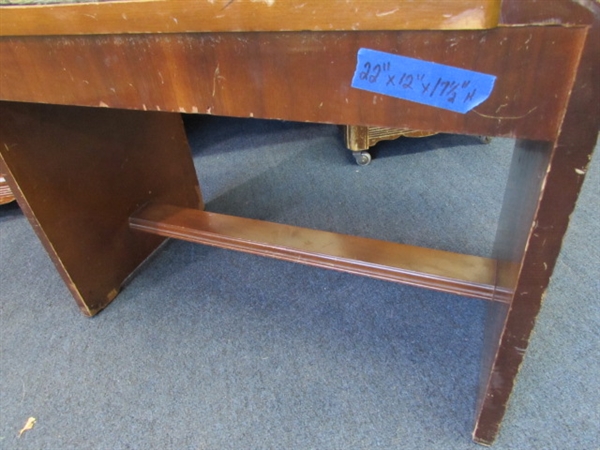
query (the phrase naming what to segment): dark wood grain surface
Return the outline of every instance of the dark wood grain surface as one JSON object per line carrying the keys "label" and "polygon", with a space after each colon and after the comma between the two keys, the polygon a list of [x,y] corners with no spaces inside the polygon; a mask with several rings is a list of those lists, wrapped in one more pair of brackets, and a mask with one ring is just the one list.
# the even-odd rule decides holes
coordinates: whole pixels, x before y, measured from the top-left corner
{"label": "dark wood grain surface", "polygon": [[[3,68],[2,99],[17,101],[40,101],[57,104],[208,114],[344,124],[360,124],[478,135],[519,137],[549,141],[555,137],[564,112],[586,31],[584,27],[519,27],[514,29],[502,28],[486,31],[365,32],[229,33],[157,35],[0,38],[0,64]],[[374,49],[495,75],[497,79],[491,98],[465,115],[431,107],[349,87],[356,67],[356,52],[362,47]]]}
{"label": "dark wood grain surface", "polygon": [[[112,300],[131,273],[168,235],[265,254],[302,257],[324,267],[323,255],[305,243],[298,247],[297,238],[342,243],[339,271],[369,261],[372,276],[415,265],[422,279],[429,272],[443,279],[451,272],[443,256],[427,249],[408,249],[402,246],[231,218],[211,216],[198,211],[202,201],[178,113],[208,114],[398,128],[518,138],[510,173],[492,261],[478,259],[474,270],[457,268],[463,287],[481,282],[490,301],[479,405],[473,438],[489,445],[497,435],[597,139],[600,120],[600,4],[587,0],[468,0],[453,2],[419,1],[419,7],[430,8],[424,17],[408,14],[410,24],[394,19],[399,2],[353,0],[356,11],[346,8],[319,21],[293,10],[300,2],[193,2],[155,1],[151,15],[136,2],[30,7],[3,7],[0,17],[0,158],[15,195],[85,314],[94,314]],[[498,78],[490,98],[464,115],[350,87],[359,48],[369,48],[494,75]],[[302,2],[320,12],[339,3],[315,1]],[[172,206],[152,208],[133,213],[150,201]],[[461,264],[473,257],[461,255],[448,259]],[[355,22],[362,7],[365,19]],[[432,255],[439,255],[439,261],[431,265]],[[168,211],[175,206],[177,221]],[[440,275],[431,267],[444,266]]]}
{"label": "dark wood grain surface", "polygon": [[20,205],[85,315],[93,315],[112,301],[133,271],[163,242],[164,238],[135,233],[128,228],[128,216],[150,199],[172,201],[181,206],[202,207],[201,198],[181,119],[177,114],[145,113],[100,109],[0,102],[0,140],[3,146],[0,157],[10,175],[11,185]]}

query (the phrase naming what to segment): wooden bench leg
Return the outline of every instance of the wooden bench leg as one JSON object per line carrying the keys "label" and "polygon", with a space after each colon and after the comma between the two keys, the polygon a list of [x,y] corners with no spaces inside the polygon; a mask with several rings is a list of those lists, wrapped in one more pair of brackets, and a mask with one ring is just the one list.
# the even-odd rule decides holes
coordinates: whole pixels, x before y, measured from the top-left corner
{"label": "wooden bench leg", "polygon": [[164,238],[133,232],[128,225],[129,215],[149,201],[165,201],[186,207],[202,208],[202,200],[181,117],[176,114],[4,102],[0,102],[0,170],[10,174],[11,189],[84,314],[92,316],[106,306],[117,294],[130,275],[162,242]]}
{"label": "wooden bench leg", "polygon": [[576,80],[558,136],[554,142],[518,141],[514,153],[495,246],[495,257],[498,261],[497,286],[514,291],[510,304],[490,303],[482,378],[475,428],[473,434],[474,441],[484,444],[491,444],[497,435],[519,368],[521,364],[554,267],[559,254],[561,245],[598,137],[600,90],[597,82],[600,70],[597,54],[600,49],[600,29],[596,26],[588,38],[582,61],[576,73]]}

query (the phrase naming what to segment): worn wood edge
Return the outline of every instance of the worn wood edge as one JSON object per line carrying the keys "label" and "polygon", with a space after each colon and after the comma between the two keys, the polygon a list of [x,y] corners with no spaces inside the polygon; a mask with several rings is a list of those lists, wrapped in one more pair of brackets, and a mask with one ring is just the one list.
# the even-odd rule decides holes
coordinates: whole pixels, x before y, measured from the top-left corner
{"label": "worn wood edge", "polygon": [[[181,116],[173,114],[130,113],[126,111],[107,111],[79,108],[60,108],[31,104],[0,102],[2,119],[0,151],[15,189],[20,195],[22,209],[71,292],[84,315],[95,315],[111,303],[128,282],[132,275],[166,239],[154,236],[141,236],[128,229],[127,220],[130,214],[151,198],[168,198],[172,202],[192,207],[203,207]],[[94,145],[96,150],[89,153],[93,158],[79,158]],[[61,184],[66,175],[69,180],[68,188]],[[96,125],[103,131],[95,133],[93,129]],[[87,169],[91,167],[85,176],[78,176]],[[69,157],[61,157],[62,148]],[[27,140],[33,129],[32,140]]]}
{"label": "worn wood edge", "polygon": [[499,26],[509,27],[522,26],[588,26],[594,23],[594,15],[593,10],[598,6],[593,4],[599,0],[503,0],[502,3],[499,21]]}
{"label": "worn wood edge", "polygon": [[[149,204],[130,217],[130,227],[135,230],[188,241],[289,261],[397,282],[490,301],[507,302],[511,293],[498,291],[494,284],[495,261],[491,259],[424,248],[280,224],[158,204]],[[452,271],[460,272],[459,266],[469,275],[461,277],[444,270],[425,270],[428,262],[441,260],[451,260]],[[348,255],[352,252],[359,253],[361,248],[369,248],[371,256],[377,253],[377,257],[364,258]],[[314,241],[326,241],[333,248],[314,250]],[[480,273],[468,270],[468,266],[478,266]],[[390,265],[389,259],[392,253],[398,255]],[[382,254],[385,246],[387,255]]]}
{"label": "worn wood edge", "polygon": [[[514,361],[503,356],[502,345],[505,339],[513,339],[522,333],[520,329],[516,332],[509,325],[509,320],[519,302],[536,299],[535,295],[529,295],[529,287],[524,291],[521,285],[524,278],[523,273],[527,258],[531,258],[531,242],[538,226],[538,216],[554,154],[556,150],[556,144],[551,142],[518,140],[515,145],[503,207],[501,214],[493,255],[497,260],[498,276],[497,283],[513,293],[508,304],[495,304],[491,306],[486,319],[484,345],[489,354],[484,353],[480,390],[476,407],[472,440],[480,445],[491,446],[498,436],[505,412],[529,343],[529,337],[526,343],[520,343],[518,350],[520,359],[513,377],[506,377],[495,368],[499,365],[506,365]],[[522,222],[519,227],[501,232],[512,240],[511,247],[497,248],[502,227],[502,219],[512,216],[514,223]],[[536,195],[529,199],[535,203],[518,204],[519,209],[514,209],[515,198],[521,203],[529,189],[524,189],[513,176],[514,174],[536,185]],[[520,172],[518,165],[523,165],[528,158],[522,152],[535,149],[540,153],[537,158],[529,159],[536,162],[525,172]],[[492,405],[496,413],[500,413],[499,421],[482,418],[491,409],[488,403],[498,401],[502,403]],[[490,395],[490,391],[499,385],[509,390],[508,394],[503,393]],[[538,308],[543,301],[548,283],[539,297]],[[512,199],[506,198],[511,186],[519,186],[512,193]],[[537,312],[528,325],[532,329],[537,316]],[[507,204],[511,207],[504,211]]]}
{"label": "worn wood edge", "polygon": [[0,36],[151,33],[270,31],[411,30],[442,29],[449,30],[494,28],[499,22],[501,0],[462,0],[458,2],[440,2],[436,0],[398,0],[394,2],[366,0],[329,1],[315,0],[217,0],[209,1],[187,0],[137,0],[133,1],[111,1],[105,2],[15,6],[2,6],[0,16]]}
{"label": "worn wood edge", "polygon": [[[15,181],[9,168],[5,161],[0,149],[0,168],[4,173],[8,174],[7,180],[19,206],[27,218],[37,236],[46,250],[60,275],[69,290],[75,299],[80,310],[86,317],[92,317],[100,311],[98,310],[90,309],[84,300],[82,295],[66,269],[57,253],[37,219],[26,197],[21,190],[19,186]],[[117,293],[107,302],[109,303],[116,297]]]}
{"label": "worn wood edge", "polygon": [[[600,1],[594,3],[588,0],[578,0],[592,17],[593,26],[588,28],[588,36],[581,54],[576,75],[562,122],[559,137],[550,146],[551,155],[532,224],[529,230],[526,246],[517,268],[517,282],[510,305],[493,304],[509,308],[503,313],[501,333],[483,391],[487,398],[481,399],[477,408],[475,424],[472,435],[473,440],[479,444],[488,446],[492,445],[499,432],[502,419],[510,401],[510,394],[520,371],[538,313],[543,303],[577,199],[599,137],[600,121],[600,111],[597,106],[600,95],[598,84],[594,82],[600,74],[600,61],[597,57],[600,46]],[[555,219],[558,203],[570,205],[559,220]],[[537,233],[542,230],[554,230],[548,246],[546,236]],[[534,268],[539,265],[536,254],[544,255],[544,270]],[[558,179],[569,179],[569,188],[559,187]],[[485,408],[483,400],[495,399],[495,405]],[[576,117],[571,110],[576,109],[587,112]],[[506,369],[507,361],[515,362]],[[502,390],[498,391],[497,384],[502,385]],[[574,137],[577,143],[570,144]],[[527,268],[529,273],[523,274]]]}

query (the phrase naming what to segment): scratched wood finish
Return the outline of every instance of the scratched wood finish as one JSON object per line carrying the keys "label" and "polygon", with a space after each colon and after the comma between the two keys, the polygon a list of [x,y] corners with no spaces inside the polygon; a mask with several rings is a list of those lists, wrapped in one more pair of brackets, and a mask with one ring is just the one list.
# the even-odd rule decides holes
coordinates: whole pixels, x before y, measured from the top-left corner
{"label": "scratched wood finish", "polygon": [[[494,302],[488,305],[485,346],[476,423],[473,435],[474,440],[483,444],[491,444],[496,437],[529,342],[536,318],[541,306],[573,211],[597,140],[600,127],[600,57],[600,5],[589,4],[589,10],[571,10],[571,15],[580,20],[593,20],[576,74],[573,89],[557,139],[552,142],[518,141],[515,147],[493,255],[498,262],[498,285],[514,292],[510,306]],[[523,15],[540,14],[545,18],[556,17],[559,24],[566,7],[566,2],[554,2],[561,8],[551,11],[549,2],[536,11],[532,9],[520,10]],[[513,11],[515,21],[523,20],[518,17],[516,7]]]}
{"label": "scratched wood finish", "polygon": [[396,0],[392,2],[388,0],[221,0],[209,1],[187,0],[149,0],[145,1],[127,1],[74,4],[46,5],[33,7],[3,6],[0,16],[0,35],[19,35],[24,36],[47,35],[165,33],[198,32],[361,30],[483,29],[495,27],[498,23],[500,0],[464,0],[451,2],[435,0]]}
{"label": "scratched wood finish", "polygon": [[164,238],[136,233],[128,228],[128,216],[146,202],[152,200],[170,201],[182,206],[201,207],[196,177],[181,119],[177,114],[112,111],[95,108],[61,107],[48,105],[0,102],[0,158],[14,180],[15,194],[19,204],[31,223],[84,314],[93,315],[107,305],[117,294],[128,277],[162,242]]}
{"label": "scratched wood finish", "polygon": [[551,26],[556,25],[573,26],[577,25],[582,26],[586,26],[594,21],[593,7],[592,2],[597,0],[583,0],[583,5],[588,4],[588,7],[580,7],[574,4],[580,0],[502,0],[501,9],[501,13],[499,21],[499,26],[518,26],[525,25]]}
{"label": "scratched wood finish", "polygon": [[[242,33],[115,36],[0,38],[1,99],[17,101],[40,101],[59,104],[211,114],[230,116],[391,127],[441,132],[547,140],[555,138],[563,114],[578,57],[585,35],[585,28],[547,27],[521,27],[479,31]],[[498,79],[491,97],[474,110],[464,115],[427,106],[351,88],[350,84],[355,68],[357,51],[361,46],[496,75]],[[531,67],[551,76],[530,77]]]}
{"label": "scratched wood finish", "polygon": [[[515,152],[495,250],[498,289],[515,290],[509,304],[490,302],[490,321],[481,393],[473,438],[489,445],[495,438],[568,224],[597,137],[600,69],[599,5],[587,0],[503,0],[499,29],[480,31],[422,31],[174,34],[159,36],[1,37],[0,41],[0,99],[137,109],[152,109],[349,124],[385,126],[486,135],[515,136],[521,138]],[[348,88],[358,47],[363,46],[498,75],[500,80],[491,97],[475,111],[464,116],[356,91]],[[41,169],[36,169],[34,158],[25,159],[17,172],[18,185],[26,186]],[[4,119],[0,124],[2,133],[29,143],[31,126],[14,129]],[[33,21],[37,8],[22,8],[20,12]],[[47,182],[46,198],[61,199]],[[39,203],[25,212],[31,215],[45,209]],[[62,154],[63,146],[52,143],[54,157]],[[78,134],[66,129],[66,137]],[[28,200],[16,192],[25,206]],[[8,152],[0,148],[0,153],[5,159]]]}
{"label": "scratched wood finish", "polygon": [[213,213],[161,204],[150,204],[134,214],[129,221],[133,229],[169,237],[265,256],[391,281],[482,299],[506,302],[509,295],[495,295],[495,261],[487,258],[429,249],[365,238]]}

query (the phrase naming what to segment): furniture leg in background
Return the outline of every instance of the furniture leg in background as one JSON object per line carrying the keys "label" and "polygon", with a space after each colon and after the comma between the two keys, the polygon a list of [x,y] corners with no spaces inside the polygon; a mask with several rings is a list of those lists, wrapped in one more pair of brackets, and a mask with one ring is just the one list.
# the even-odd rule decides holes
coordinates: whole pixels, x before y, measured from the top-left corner
{"label": "furniture leg in background", "polygon": [[[401,137],[416,138],[428,137],[437,134],[437,132],[387,127],[348,125],[341,126],[345,146],[350,150],[358,165],[364,166],[371,163],[372,156],[369,150],[379,142],[387,140],[393,140]],[[482,143],[489,144],[492,138],[486,136],[480,136],[479,138]]]}
{"label": "furniture leg in background", "polygon": [[370,164],[372,158],[369,149],[381,141],[388,140],[393,140],[402,137],[411,137],[416,138],[432,136],[436,134],[435,132],[421,131],[387,127],[362,126],[354,125],[341,126],[345,145],[352,153],[358,165],[364,166]]}
{"label": "furniture leg in background", "polygon": [[15,198],[11,190],[7,180],[7,175],[0,172],[0,205],[4,204],[9,203],[15,200]]}

